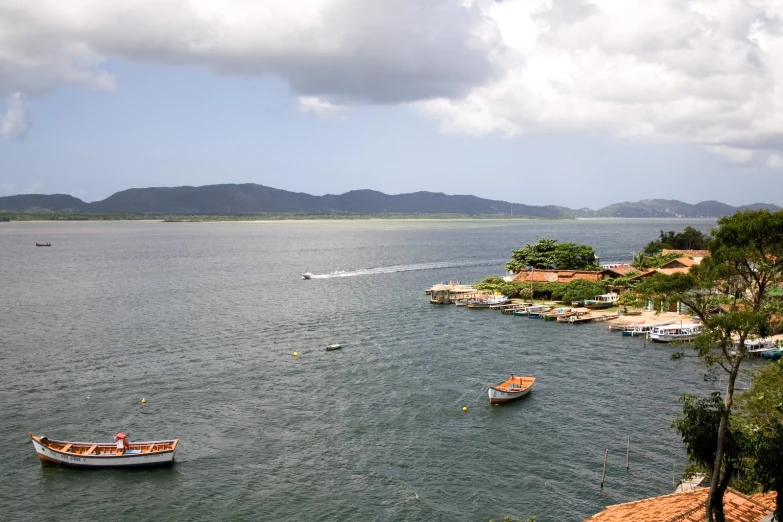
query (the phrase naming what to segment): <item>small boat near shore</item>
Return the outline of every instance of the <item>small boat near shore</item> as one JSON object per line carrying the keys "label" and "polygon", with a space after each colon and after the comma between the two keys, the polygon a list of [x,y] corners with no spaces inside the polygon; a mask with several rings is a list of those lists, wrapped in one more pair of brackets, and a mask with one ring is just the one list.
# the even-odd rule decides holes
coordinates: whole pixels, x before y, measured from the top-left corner
{"label": "small boat near shore", "polygon": [[590,312],[580,312],[567,318],[567,321],[571,324],[578,324],[592,322],[596,319]]}
{"label": "small boat near shore", "polygon": [[556,321],[561,318],[569,317],[576,314],[576,312],[570,308],[567,309],[559,308],[554,311],[551,311],[543,315],[543,319],[546,321]]}
{"label": "small boat near shore", "polygon": [[51,243],[50,242],[42,243],[37,243],[36,241],[35,246],[38,247],[50,247],[51,245]]}
{"label": "small boat near shore", "polygon": [[308,271],[300,274],[303,279],[310,279],[312,278],[314,274]]}
{"label": "small boat near shore", "polygon": [[674,324],[663,326],[657,326],[651,329],[647,335],[648,339],[654,342],[681,342],[692,341],[701,334],[702,324],[694,323],[689,324]]}
{"label": "small boat near shore", "polygon": [[662,326],[666,326],[674,323],[674,321],[665,321],[667,322],[651,323],[640,323],[629,325],[625,328],[623,328],[622,333],[623,336],[646,336],[653,328]]}
{"label": "small boat near shore", "polygon": [[614,293],[609,293],[596,296],[591,300],[585,300],[584,307],[591,310],[598,310],[610,308],[616,305],[619,296]]}
{"label": "small boat near shore", "polygon": [[510,300],[505,296],[491,296],[483,297],[485,296],[478,297],[468,300],[467,305],[468,308],[488,308],[493,305],[507,304]]}
{"label": "small boat near shore", "polygon": [[31,431],[30,435],[36,452],[41,461],[67,466],[96,469],[101,468],[124,468],[168,465],[173,463],[175,452],[179,439],[137,442],[129,443],[125,434],[119,433],[115,438],[116,442],[78,442],[51,440],[44,436],[36,436]]}
{"label": "small boat near shore", "polygon": [[535,381],[535,377],[529,376],[516,376],[512,373],[510,378],[497,386],[488,385],[488,394],[490,404],[498,404],[508,402],[522,397],[526,395],[530,392]]}

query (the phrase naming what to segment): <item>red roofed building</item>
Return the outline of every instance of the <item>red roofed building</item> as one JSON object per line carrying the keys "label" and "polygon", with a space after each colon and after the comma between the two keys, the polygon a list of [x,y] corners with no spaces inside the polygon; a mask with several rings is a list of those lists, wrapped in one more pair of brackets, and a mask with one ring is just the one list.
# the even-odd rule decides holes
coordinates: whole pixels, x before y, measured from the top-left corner
{"label": "red roofed building", "polygon": [[[609,506],[599,513],[588,518],[583,522],[703,522],[706,518],[706,499],[710,488],[700,488],[687,492],[677,493]],[[724,511],[727,521],[738,522],[760,522],[776,508],[776,492],[747,496],[730,488],[724,494]]]}
{"label": "red roofed building", "polygon": [[560,270],[543,270],[535,269],[531,271],[524,271],[517,274],[511,282],[544,283],[550,282],[567,283],[577,279],[581,279],[591,281],[598,281],[603,278],[603,271]]}

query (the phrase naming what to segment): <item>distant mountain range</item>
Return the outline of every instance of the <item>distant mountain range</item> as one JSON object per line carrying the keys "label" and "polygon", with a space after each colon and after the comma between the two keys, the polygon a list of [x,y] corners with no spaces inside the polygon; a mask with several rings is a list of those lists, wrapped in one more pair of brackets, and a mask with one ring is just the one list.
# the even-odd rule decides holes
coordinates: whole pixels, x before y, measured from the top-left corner
{"label": "distant mountain range", "polygon": [[224,184],[196,187],[143,188],[120,191],[101,201],[87,203],[77,198],[62,194],[46,195],[34,194],[0,197],[0,211],[23,212],[45,211],[91,213],[194,214],[217,215],[282,213],[342,215],[428,214],[506,215],[546,218],[613,217],[659,218],[663,217],[712,218],[730,215],[739,210],[764,208],[774,211],[782,209],[777,205],[759,203],[737,207],[714,201],[690,204],[675,200],[646,200],[618,203],[596,210],[586,209],[573,209],[557,206],[533,206],[466,195],[448,195],[441,193],[425,192],[391,195],[371,190],[355,190],[343,194],[318,196],[282,190],[255,184]]}

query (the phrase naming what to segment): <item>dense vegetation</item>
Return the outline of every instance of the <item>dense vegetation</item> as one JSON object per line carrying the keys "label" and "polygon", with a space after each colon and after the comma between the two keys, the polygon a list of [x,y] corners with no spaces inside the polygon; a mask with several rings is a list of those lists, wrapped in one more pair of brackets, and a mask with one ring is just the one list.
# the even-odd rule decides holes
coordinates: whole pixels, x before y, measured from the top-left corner
{"label": "dense vegetation", "polygon": [[[783,285],[783,211],[772,213],[766,210],[742,212],[720,219],[708,243],[710,254],[687,274],[656,275],[639,284],[638,290],[644,295],[682,303],[704,322],[704,332],[694,344],[698,354],[707,364],[710,376],[723,369],[728,377],[725,393],[705,398],[683,397],[683,415],[674,425],[682,436],[692,462],[705,468],[710,473],[710,490],[707,500],[707,513],[709,522],[724,522],[723,497],[729,485],[746,490],[754,484],[765,490],[775,489],[779,496],[783,480],[783,459],[768,464],[758,455],[772,456],[781,451],[776,444],[783,439],[779,413],[783,405],[783,400],[761,400],[748,402],[749,413],[755,405],[765,412],[755,414],[752,430],[744,429],[734,410],[736,380],[743,362],[748,356],[744,340],[770,335],[773,317],[782,312],[780,302],[769,295],[770,289]],[[769,391],[761,391],[760,396],[764,398]]]}
{"label": "dense vegetation", "polygon": [[659,253],[664,249],[691,250],[707,250],[709,243],[709,236],[689,226],[682,232],[678,233],[674,231],[665,232],[661,229],[659,238],[648,243],[644,249],[644,253],[648,255],[653,255]]}
{"label": "dense vegetation", "polygon": [[556,282],[546,283],[536,282],[532,283],[526,282],[506,282],[500,277],[489,276],[473,286],[478,289],[498,292],[510,298],[530,299],[532,298],[547,299],[569,303],[590,298],[606,292],[606,286],[600,282],[594,282],[583,280],[575,280],[565,284]]}
{"label": "dense vegetation", "polygon": [[592,247],[570,243],[559,243],[556,239],[542,238],[535,245],[528,244],[521,249],[512,252],[512,259],[506,265],[506,269],[516,272],[532,269],[591,270],[601,270],[597,263],[595,252]]}

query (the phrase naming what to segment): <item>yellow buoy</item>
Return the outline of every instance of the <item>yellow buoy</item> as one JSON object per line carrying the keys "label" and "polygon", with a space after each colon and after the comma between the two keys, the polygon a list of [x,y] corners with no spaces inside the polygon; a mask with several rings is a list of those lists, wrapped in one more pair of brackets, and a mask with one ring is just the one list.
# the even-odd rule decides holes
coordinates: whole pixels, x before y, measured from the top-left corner
{"label": "yellow buoy", "polygon": [[462,410],[463,412],[467,412],[468,410],[468,408],[464,406],[463,406]]}
{"label": "yellow buoy", "polygon": [[299,353],[298,355],[298,352],[294,352],[293,355],[294,357],[298,357]]}
{"label": "yellow buoy", "polygon": [[146,403],[146,399],[144,398],[142,398],[141,401],[142,404]]}

